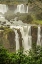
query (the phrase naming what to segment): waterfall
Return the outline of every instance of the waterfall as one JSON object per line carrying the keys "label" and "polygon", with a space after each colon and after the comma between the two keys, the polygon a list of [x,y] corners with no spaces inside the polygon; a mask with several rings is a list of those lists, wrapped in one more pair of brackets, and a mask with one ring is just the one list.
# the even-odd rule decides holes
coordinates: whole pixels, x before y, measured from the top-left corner
{"label": "waterfall", "polygon": [[16,8],[15,13],[19,12],[20,13],[28,13],[28,6],[27,6],[25,11],[25,7],[24,4],[19,4],[21,5],[17,5],[17,10]]}
{"label": "waterfall", "polygon": [[31,41],[32,43],[31,38],[31,32],[29,35],[29,33],[31,30],[31,26],[25,26],[21,28],[20,27],[20,31],[22,35],[23,40],[22,43],[24,50],[24,54],[25,52],[25,51],[29,50],[31,47]]}
{"label": "waterfall", "polygon": [[7,5],[3,4],[0,4],[0,12],[4,14],[6,11],[7,13],[8,8]]}
{"label": "waterfall", "polygon": [[17,51],[20,47],[19,42],[20,44],[19,40],[19,36],[17,30],[18,29],[19,29],[22,36],[21,38],[23,39],[22,42],[22,46],[24,50],[23,49],[24,54],[26,50],[27,51],[28,49],[28,52],[30,48],[31,49],[32,38],[31,33],[31,26],[13,26],[12,28],[12,26],[9,28],[13,29],[14,27],[15,37],[16,45],[16,49]]}
{"label": "waterfall", "polygon": [[31,45],[32,41],[31,30],[31,26],[28,26],[28,46],[30,50],[32,43]]}
{"label": "waterfall", "polygon": [[16,51],[19,50],[19,37],[17,32],[18,31],[14,29],[15,34],[15,38],[16,46]]}
{"label": "waterfall", "polygon": [[37,41],[37,45],[41,46],[41,28],[42,27],[38,26],[38,30]]}
{"label": "waterfall", "polygon": [[[23,4],[19,4],[19,6],[18,4],[15,10],[13,6],[14,11],[14,13],[18,13],[16,12],[23,13],[28,13],[28,6]],[[9,6],[4,4],[0,4],[0,12],[3,14],[9,10],[10,9]],[[11,11],[11,10],[10,10],[10,11]],[[13,11],[12,11],[12,12],[13,12]]]}

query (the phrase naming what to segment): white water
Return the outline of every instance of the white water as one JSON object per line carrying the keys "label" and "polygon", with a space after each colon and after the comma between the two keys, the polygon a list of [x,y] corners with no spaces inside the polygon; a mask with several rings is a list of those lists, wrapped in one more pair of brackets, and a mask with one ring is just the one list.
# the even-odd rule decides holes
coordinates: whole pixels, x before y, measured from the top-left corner
{"label": "white water", "polygon": [[[18,28],[20,30],[22,37],[23,41],[22,39],[22,45],[24,50],[22,51],[25,53],[27,52],[24,52],[28,50],[28,52],[30,48],[31,50],[32,46],[32,42],[31,29],[31,25],[26,26],[28,25],[24,26],[16,26],[10,27],[15,29],[17,30],[13,30],[15,31],[15,37],[16,45],[16,49],[17,51],[20,47],[19,42],[19,37],[17,31]],[[41,46],[42,41],[41,36],[42,38],[41,33],[41,28],[42,27],[38,26],[37,39],[37,45]]]}
{"label": "white water", "polygon": [[7,13],[8,8],[7,5],[3,4],[0,4],[0,12],[4,14],[6,11]]}
{"label": "white water", "polygon": [[38,26],[38,31],[37,35],[38,33],[37,38],[37,45],[41,46],[41,28],[42,27]]}
{"label": "white water", "polygon": [[14,29],[15,34],[15,38],[16,46],[16,50],[19,50],[20,46],[19,48],[19,37],[17,32],[18,31]]}
{"label": "white water", "polygon": [[[14,27],[15,35],[16,46],[16,50],[18,50],[20,48],[19,43],[19,37],[17,31],[17,29],[21,29],[20,30],[23,40],[22,41],[22,45],[24,49],[25,50],[22,52],[27,53],[25,51],[29,50],[28,51],[30,50],[28,49],[31,49],[32,40],[31,33],[31,26],[12,26],[9,28],[13,29]],[[16,29],[16,30],[15,31],[15,29]]]}
{"label": "white water", "polygon": [[[28,13],[28,6],[23,4],[19,4],[21,5],[17,5],[17,7],[15,11],[13,12],[18,13],[16,12],[23,13]],[[3,14],[9,10],[9,9],[8,5],[2,4],[0,4],[0,12]]]}
{"label": "white water", "polygon": [[[22,21],[19,20],[17,23],[16,19],[16,17],[13,22],[13,24],[11,24],[7,22],[9,25],[13,25],[9,27],[13,29],[14,28],[15,36],[16,46],[16,50],[19,50],[20,47],[19,42],[19,36],[17,32],[17,29],[21,29],[20,30],[22,37],[23,41],[22,39],[22,45],[24,49],[24,54],[26,50],[27,52],[27,50],[31,49],[32,40],[31,31],[31,25],[28,25],[27,27],[27,23],[25,26],[24,22],[23,24]],[[25,11],[25,6],[22,4],[19,5],[17,5],[17,9],[15,10],[16,14],[17,12],[22,13],[28,13],[28,5]],[[42,38],[41,34],[41,30],[40,26],[38,26],[38,30],[37,35],[38,33],[37,38],[37,45],[40,45],[40,47],[42,42],[41,41],[41,36]],[[4,14],[6,12],[7,12],[8,9],[6,5],[2,4],[4,5],[0,4],[0,12]],[[5,17],[0,16],[1,19]],[[20,25],[22,24],[22,26]],[[16,26],[14,26],[14,25],[15,25]],[[18,26],[17,27],[17,25],[18,25]],[[15,29],[16,29],[16,30],[15,31]]]}
{"label": "white water", "polygon": [[29,34],[30,30],[31,30],[31,26],[25,26],[21,28],[20,27],[20,31],[22,35],[23,40],[22,43],[24,49],[24,53],[27,53],[25,51],[29,50],[31,47],[31,42],[32,44],[31,38],[31,34]]}
{"label": "white water", "polygon": [[28,13],[28,5],[27,8],[26,13]]}
{"label": "white water", "polygon": [[20,13],[28,13],[28,6],[26,6],[26,11],[25,8],[24,4],[19,4],[21,5],[17,5],[17,10],[16,8],[15,13],[19,12]]}

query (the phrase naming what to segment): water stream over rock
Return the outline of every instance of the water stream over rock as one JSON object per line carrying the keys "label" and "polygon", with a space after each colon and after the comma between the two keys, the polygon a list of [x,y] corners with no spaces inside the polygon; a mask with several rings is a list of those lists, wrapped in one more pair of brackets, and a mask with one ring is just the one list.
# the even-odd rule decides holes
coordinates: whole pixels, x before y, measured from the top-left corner
{"label": "water stream over rock", "polygon": [[19,4],[21,5],[17,5],[17,10],[16,8],[15,13],[19,12],[20,13],[28,13],[28,6],[24,7],[26,6],[23,4]]}
{"label": "water stream over rock", "polygon": [[6,11],[7,13],[8,7],[8,6],[4,4],[0,4],[0,11],[3,15]]}
{"label": "water stream over rock", "polygon": [[37,38],[37,45],[41,46],[41,36],[42,38],[41,31],[41,26],[38,26],[38,31],[37,35],[38,33]]}
{"label": "water stream over rock", "polygon": [[0,4],[0,11],[2,14],[6,14],[4,13],[10,11],[14,13],[12,14],[17,13],[19,12],[20,13],[28,13],[28,6],[23,4],[18,5],[14,6],[16,5],[12,5],[8,6],[10,5]]}
{"label": "water stream over rock", "polygon": [[[20,46],[22,46],[24,50],[23,52],[26,53],[24,52],[32,48],[32,39],[33,39],[37,36],[37,42],[36,40],[37,45],[40,45],[41,47],[42,41],[41,28],[41,26],[37,25],[37,31],[36,33],[38,34],[35,36],[34,32],[33,31],[33,35],[31,30],[33,26],[34,28],[36,25],[34,24],[35,25],[24,23],[20,20],[17,21],[16,17],[17,18],[16,16],[12,21],[11,19],[9,23],[9,21],[5,19],[5,17],[0,14],[0,26],[6,27],[10,27],[10,29],[12,29],[14,31],[15,35],[16,49],[17,50],[21,49],[20,48]],[[17,5],[15,11],[12,13],[19,13],[17,12],[22,13],[28,13],[28,6],[24,7],[26,6],[23,4],[19,4],[21,5]],[[4,14],[9,10],[9,7],[8,6],[3,4],[4,5],[0,4],[0,11],[3,15]],[[21,38],[21,42],[20,44],[20,40]],[[2,17],[1,18],[1,16],[2,16]],[[18,33],[18,31],[19,31],[19,32]],[[21,36],[20,37],[20,35],[21,35]],[[21,44],[23,45],[20,45]],[[33,37],[34,37],[34,38],[33,38]]]}

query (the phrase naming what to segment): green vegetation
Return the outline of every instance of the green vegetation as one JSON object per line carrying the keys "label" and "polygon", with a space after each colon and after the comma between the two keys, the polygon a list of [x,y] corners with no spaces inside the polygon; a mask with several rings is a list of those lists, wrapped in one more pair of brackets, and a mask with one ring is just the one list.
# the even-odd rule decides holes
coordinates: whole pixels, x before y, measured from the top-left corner
{"label": "green vegetation", "polygon": [[30,8],[29,13],[31,15],[33,19],[32,23],[35,24],[42,24],[42,6],[41,8],[42,4],[42,0],[28,0],[29,4],[29,10]]}
{"label": "green vegetation", "polygon": [[31,15],[27,14],[19,14],[19,13],[15,16],[18,17],[18,20],[21,20],[25,23],[32,23],[33,19]]}
{"label": "green vegetation", "polygon": [[19,51],[17,52],[19,53],[9,53],[6,49],[2,48],[0,48],[0,64],[42,64],[42,47],[39,47],[39,45],[36,49],[36,53],[35,53],[31,50],[30,49],[29,54],[25,55],[27,54],[23,54],[23,50]]}
{"label": "green vegetation", "polygon": [[[25,23],[30,24],[28,23],[35,24],[42,24],[42,14],[41,13],[39,14],[32,14],[34,13],[28,14],[19,14],[18,12],[18,14],[14,16],[14,18],[17,17],[19,18],[16,20],[21,20]],[[11,18],[10,17],[10,19],[11,19]]]}
{"label": "green vegetation", "polygon": [[37,15],[31,14],[31,16],[33,19],[32,24],[38,24],[36,25],[41,24],[42,26],[42,15],[40,14],[35,14]]}

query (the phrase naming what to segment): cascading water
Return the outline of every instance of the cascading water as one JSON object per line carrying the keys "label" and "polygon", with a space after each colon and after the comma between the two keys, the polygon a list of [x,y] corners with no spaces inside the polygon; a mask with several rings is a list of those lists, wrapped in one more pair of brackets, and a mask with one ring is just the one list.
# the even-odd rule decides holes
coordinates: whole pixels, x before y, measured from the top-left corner
{"label": "cascading water", "polygon": [[[5,20],[6,21],[6,25],[3,26],[7,26],[7,22],[11,29],[12,28],[14,30],[15,34],[15,38],[16,46],[16,50],[19,50],[20,48],[19,36],[20,36],[18,32],[16,31],[19,29],[22,36],[21,37],[22,41],[21,39],[22,43],[22,47],[24,48],[23,52],[26,53],[24,52],[28,50],[29,52],[29,48],[30,50],[32,46],[30,45],[32,45],[32,41],[31,30],[31,25],[29,25],[25,23],[24,23],[20,20],[17,21],[17,17],[18,18],[17,16],[13,21],[11,20],[10,22],[9,22]],[[24,4],[19,4],[21,5],[17,5],[17,10],[16,8],[15,13],[19,12],[20,13],[28,13],[28,6],[26,6],[26,9]],[[38,33],[37,38],[37,45],[40,45],[41,46],[42,41],[41,38],[42,40],[41,36],[42,38],[41,33],[41,28],[42,27],[38,26],[38,30],[37,35]],[[6,11],[7,13],[8,8],[7,5],[1,4],[0,5],[0,11],[3,15]],[[4,18],[1,14],[0,17],[2,20]],[[12,21],[12,24],[11,22]],[[33,26],[33,25],[32,24],[32,26]],[[35,36],[34,35],[34,37],[35,37]]]}
{"label": "cascading water", "polygon": [[[15,9],[13,10],[15,10],[14,13],[18,13],[16,12],[23,13],[28,13],[28,6],[23,4],[17,5],[17,8]],[[0,12],[3,14],[9,10],[10,9],[8,5],[2,4],[0,4]],[[14,8],[14,4],[13,7]],[[13,12],[13,11],[12,10],[12,12]]]}
{"label": "cascading water", "polygon": [[28,26],[28,46],[30,50],[32,43],[31,45],[32,41],[31,30],[31,26]]}
{"label": "cascading water", "polygon": [[[19,37],[17,32],[17,29],[19,29],[21,33],[22,37],[23,40],[22,40],[22,45],[24,49],[24,51],[22,52],[27,53],[25,51],[27,51],[28,50],[31,49],[32,37],[31,37],[31,26],[13,26],[13,27],[11,26],[12,29],[14,28],[14,32],[15,32],[16,50],[18,50],[21,47],[19,46]],[[16,28],[18,28],[16,29]],[[15,29],[16,29],[16,30]]]}
{"label": "cascading water", "polygon": [[7,13],[8,8],[7,5],[3,4],[0,4],[0,12],[4,14],[6,11]]}
{"label": "cascading water", "polygon": [[27,8],[26,13],[28,13],[28,5]]}
{"label": "cascading water", "polygon": [[20,13],[28,13],[28,6],[26,6],[26,11],[25,8],[24,4],[19,4],[21,5],[17,5],[17,10],[16,8],[15,13],[19,12]]}
{"label": "cascading water", "polygon": [[16,46],[16,50],[19,50],[20,46],[19,48],[19,37],[17,32],[18,31],[14,29],[15,34],[15,38]]}
{"label": "cascading water", "polygon": [[38,30],[37,41],[37,45],[41,46],[41,28],[42,27],[38,26]]}
{"label": "cascading water", "polygon": [[20,27],[20,31],[22,35],[23,40],[22,43],[24,50],[24,54],[25,52],[25,51],[29,50],[31,47],[31,41],[32,43],[31,38],[31,34],[29,34],[30,30],[31,30],[31,26],[25,26],[21,28]]}

